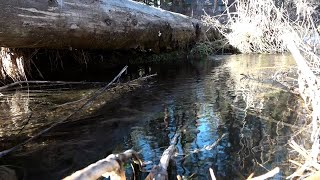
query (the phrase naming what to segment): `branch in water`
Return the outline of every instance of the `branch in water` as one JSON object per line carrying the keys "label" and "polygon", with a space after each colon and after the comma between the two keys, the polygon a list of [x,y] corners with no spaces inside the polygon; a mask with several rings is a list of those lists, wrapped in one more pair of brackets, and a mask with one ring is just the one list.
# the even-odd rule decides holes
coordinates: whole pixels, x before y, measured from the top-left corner
{"label": "branch in water", "polygon": [[43,134],[47,132],[58,125],[68,120],[76,114],[78,113],[88,105],[90,104],[99,96],[105,91],[106,91],[108,87],[114,83],[114,82],[120,78],[123,73],[127,70],[128,66],[125,66],[114,79],[102,88],[96,91],[91,98],[90,98],[79,108],[64,119],[61,120],[53,124],[49,127],[38,133],[34,136],[15,146],[11,148],[0,152],[0,158],[8,154],[13,151],[17,150],[18,149],[29,142],[35,139]]}
{"label": "branch in water", "polygon": [[111,176],[110,177],[110,179],[126,180],[125,171],[123,167],[123,164],[130,159],[131,159],[137,164],[141,167],[142,163],[142,162],[135,151],[133,150],[128,150],[124,152],[119,154],[112,154],[107,157],[107,158],[97,161],[97,162],[90,165],[85,168],[80,170],[65,178],[62,180],[95,180],[102,176],[107,177]]}

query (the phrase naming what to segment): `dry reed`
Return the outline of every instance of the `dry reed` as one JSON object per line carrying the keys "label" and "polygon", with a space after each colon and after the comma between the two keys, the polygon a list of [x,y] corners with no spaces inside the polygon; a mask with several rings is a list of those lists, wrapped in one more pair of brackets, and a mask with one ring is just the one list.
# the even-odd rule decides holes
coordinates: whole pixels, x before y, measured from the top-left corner
{"label": "dry reed", "polygon": [[8,48],[1,47],[0,52],[0,80],[4,81],[8,81],[8,79],[14,81],[22,81],[27,80],[27,79],[24,66],[24,60],[22,56],[20,56],[13,52]]}
{"label": "dry reed", "polygon": [[[291,161],[300,164],[295,173],[287,178],[302,178],[310,176],[320,170],[318,161],[319,153],[319,141],[320,129],[319,125],[320,115],[320,84],[319,80],[320,68],[320,56],[317,54],[320,48],[319,26],[314,23],[319,21],[319,16],[316,12],[316,7],[319,6],[319,2],[312,0],[290,0],[283,3],[274,3],[281,1],[267,0],[236,0],[236,13],[230,13],[227,6],[225,15],[217,17],[212,17],[207,15],[203,16],[203,22],[207,25],[217,29],[229,40],[230,44],[237,48],[243,53],[276,53],[288,51],[292,53],[297,64],[299,77],[298,76],[299,92],[305,103],[306,107],[311,115],[310,125],[305,127],[305,132],[310,132],[310,143],[313,144],[309,149],[301,143],[300,145],[294,141],[294,136],[290,144],[291,148],[298,152],[300,157],[296,157],[297,161]],[[228,18],[225,24],[219,22],[223,16]],[[227,0],[223,3],[228,4]],[[298,161],[302,159],[304,162]]]}

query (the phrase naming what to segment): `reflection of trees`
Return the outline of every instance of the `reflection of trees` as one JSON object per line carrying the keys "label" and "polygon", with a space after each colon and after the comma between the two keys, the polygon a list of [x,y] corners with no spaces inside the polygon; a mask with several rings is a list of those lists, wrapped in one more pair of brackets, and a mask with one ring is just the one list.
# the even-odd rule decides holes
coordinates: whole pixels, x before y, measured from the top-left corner
{"label": "reflection of trees", "polygon": [[[230,133],[230,141],[235,148],[231,150],[236,153],[234,158],[237,159],[237,168],[242,169],[243,173],[248,174],[252,172],[266,171],[258,165],[261,165],[269,169],[276,166],[283,166],[285,171],[289,169],[284,165],[284,161],[288,159],[287,151],[285,145],[292,130],[283,124],[292,123],[291,120],[296,115],[294,111],[289,111],[287,107],[297,107],[292,104],[297,102],[293,96],[286,92],[286,89],[279,85],[274,81],[273,76],[281,67],[285,72],[292,67],[292,63],[286,57],[280,56],[275,56],[273,61],[269,61],[270,56],[267,58],[263,56],[246,56],[247,60],[242,60],[232,59],[232,55],[226,66],[231,70],[231,77],[234,81],[235,90],[231,102],[232,119],[229,123],[230,132],[238,132],[234,134]],[[261,117],[267,117],[275,121],[269,121]]]}
{"label": "reflection of trees", "polygon": [[[133,148],[141,153],[144,161],[153,161],[146,168],[151,169],[152,165],[157,164],[163,151],[169,145],[169,141],[177,131],[182,131],[177,146],[176,168],[179,175],[190,176],[194,173],[193,178],[208,178],[208,170],[210,166],[214,170],[216,175],[222,179],[233,178],[236,170],[245,176],[249,173],[265,172],[265,170],[259,167],[258,163],[270,169],[274,166],[282,165],[282,170],[288,169],[283,163],[287,158],[287,151],[285,145],[292,130],[288,126],[295,117],[295,113],[299,105],[291,95],[281,90],[281,86],[274,84],[272,80],[275,67],[285,67],[292,65],[284,59],[275,57],[275,64],[262,56],[245,56],[240,59],[236,59],[242,56],[232,56],[225,62],[215,62],[211,64],[206,61],[191,63],[182,68],[174,69],[174,78],[162,82],[158,83],[157,88],[142,94],[138,95],[138,99],[133,98],[131,106],[121,111],[118,106],[114,107],[105,119],[105,123],[115,116],[115,123],[107,122],[113,126],[90,123],[91,132],[96,132],[99,126],[102,135],[106,135],[104,128],[119,129],[118,116],[131,119],[139,119],[141,123],[130,129],[130,136],[123,139],[130,139],[126,148]],[[59,104],[63,104],[70,101],[71,94],[59,92],[54,99],[52,94],[43,93],[43,99],[36,103],[32,97],[26,100],[26,94],[14,94],[10,96],[2,96],[0,105],[6,109],[12,107],[9,111],[0,114],[8,119],[11,125],[15,115],[21,114],[25,120],[30,108],[36,113],[35,104],[39,105],[38,109]],[[52,116],[46,112],[48,121],[50,116],[57,117],[76,109],[68,105],[61,106],[52,112],[57,114]],[[91,108],[97,109],[107,102],[106,98],[113,99],[117,96],[113,92],[109,92],[113,97],[104,96],[94,104]],[[227,137],[222,140],[216,148],[209,148],[223,133],[228,133]],[[71,91],[74,95],[73,100],[80,99],[85,92],[79,92]],[[80,132],[78,122],[73,122],[71,128],[76,133]],[[82,128],[81,133],[86,134],[90,129]],[[16,118],[16,125],[20,128],[22,123]],[[122,143],[119,137],[117,142],[113,141],[111,143]],[[109,145],[107,140],[99,141]],[[33,121],[30,125],[41,123]],[[70,137],[69,128],[66,134]],[[170,69],[164,68],[169,71],[165,74],[169,74]],[[99,138],[106,139],[99,134]],[[89,140],[96,143],[96,139]],[[36,114],[37,117],[45,114]]]}
{"label": "reflection of trees", "polygon": [[[252,172],[264,172],[264,169],[259,169],[258,163],[268,168],[278,163],[286,158],[286,149],[283,147],[290,132],[287,127],[280,123],[274,123],[260,118],[259,115],[271,117],[276,120],[282,120],[288,123],[288,118],[293,115],[287,112],[287,104],[293,99],[287,94],[282,92],[271,83],[263,80],[270,77],[273,69],[264,67],[274,66],[274,64],[270,64],[261,58],[259,64],[248,61],[241,62],[231,59],[224,65],[212,69],[209,75],[203,74],[203,70],[209,64],[195,64],[193,68],[197,69],[192,72],[194,81],[189,80],[177,83],[174,87],[170,87],[170,98],[164,101],[166,102],[163,108],[163,116],[154,120],[145,128],[140,133],[139,138],[134,140],[145,153],[154,152],[147,160],[155,161],[155,155],[160,156],[161,152],[158,148],[167,146],[169,138],[179,129],[183,132],[178,144],[177,170],[179,174],[190,176],[195,173],[194,177],[204,178],[208,175],[200,172],[207,172],[210,166],[216,171],[215,174],[220,177],[230,177],[230,174],[234,175],[235,170],[240,171],[240,174],[246,175]],[[223,140],[216,149],[205,149],[225,132],[229,132],[229,137]],[[248,74],[248,69],[250,69],[250,78],[241,80],[243,74]],[[262,73],[256,73],[253,68],[263,69]],[[147,133],[153,131],[150,135]]]}
{"label": "reflection of trees", "polygon": [[[77,121],[95,115],[99,114],[100,109],[108,103],[106,102],[112,102],[131,91],[140,88],[145,81],[143,79],[139,80],[130,81],[130,83],[119,84],[116,86],[110,88],[103,93],[95,100],[91,104],[84,107],[81,111],[77,111],[86,101],[92,97],[93,92],[96,92],[96,87],[92,87],[92,89],[80,88],[86,83],[78,83],[79,86],[65,83],[58,83],[46,84],[42,86],[37,84],[31,86],[11,87],[12,89],[16,88],[21,91],[8,90],[3,92],[0,97],[1,116],[0,131],[0,141],[8,142],[6,138],[15,140],[14,144],[20,143],[22,138],[23,139],[30,137],[44,129],[46,126],[64,119],[73,114],[67,121]],[[13,146],[7,143],[1,143],[7,146]]]}
{"label": "reflection of trees", "polygon": [[29,98],[28,93],[21,92],[17,92],[9,95],[2,95],[0,98],[1,116],[1,120],[0,137],[6,136],[10,136],[11,134],[15,134],[21,130],[28,119],[28,117],[31,113],[29,107]]}
{"label": "reflection of trees", "polygon": [[[177,82],[170,82],[168,89],[169,95],[165,92],[159,93],[163,103],[162,112],[160,117],[151,118],[150,122],[146,126],[140,127],[135,127],[131,133],[131,138],[134,149],[140,150],[144,160],[151,161],[156,164],[165,148],[169,145],[169,140],[177,132],[182,132],[177,147],[177,152],[176,163],[177,173],[184,176],[192,176],[194,178],[208,178],[209,173],[204,173],[208,171],[209,167],[215,167],[218,175],[223,177],[228,176],[228,172],[232,170],[227,162],[228,156],[225,149],[228,145],[228,140],[222,140],[217,147],[211,149],[211,145],[225,132],[220,120],[221,116],[218,109],[225,104],[220,104],[221,95],[220,97],[219,87],[212,83],[211,77],[206,75],[211,71],[210,64],[206,63],[194,63],[192,68],[185,69],[186,72],[180,72],[184,76],[188,76],[183,79],[178,79]],[[223,83],[225,78],[223,74],[219,82]],[[220,72],[224,72],[222,68]]]}
{"label": "reflection of trees", "polygon": [[68,109],[61,107],[54,107],[71,99],[79,98],[83,92],[76,93],[76,91],[73,91],[72,94],[68,92],[57,92],[47,91],[29,90],[25,91],[21,90],[16,92],[12,91],[5,92],[0,98],[1,113],[2,119],[0,130],[0,138],[15,138],[18,136],[31,136],[37,131],[47,125],[60,119],[65,116],[74,111],[75,107],[81,105],[80,102],[75,105],[68,105]]}

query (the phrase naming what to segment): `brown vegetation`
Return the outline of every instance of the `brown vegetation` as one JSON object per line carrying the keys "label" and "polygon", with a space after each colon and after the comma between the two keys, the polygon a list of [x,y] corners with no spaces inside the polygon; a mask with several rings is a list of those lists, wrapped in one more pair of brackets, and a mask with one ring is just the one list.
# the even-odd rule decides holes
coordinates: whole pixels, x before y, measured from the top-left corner
{"label": "brown vegetation", "polygon": [[[235,14],[230,13],[227,6],[226,15],[228,20],[226,24],[221,24],[217,17],[204,16],[203,20],[206,24],[219,29],[222,34],[229,40],[230,44],[234,46],[244,53],[275,53],[288,51],[292,53],[297,63],[299,78],[298,77],[299,89],[299,93],[305,102],[306,108],[311,116],[309,126],[304,127],[302,131],[297,132],[291,139],[297,138],[303,132],[309,134],[310,140],[313,144],[310,150],[303,144],[299,145],[292,139],[290,145],[302,158],[304,162],[299,163],[295,163],[297,169],[296,173],[292,174],[289,178],[302,177],[306,177],[311,175],[320,170],[318,161],[319,153],[319,138],[320,128],[319,123],[320,119],[319,108],[320,110],[319,88],[320,57],[318,56],[320,38],[315,22],[319,21],[313,18],[319,18],[316,12],[317,2],[312,0],[308,1],[285,1],[285,3],[279,4],[272,0],[236,0],[237,10]],[[225,4],[229,4],[224,0]]]}

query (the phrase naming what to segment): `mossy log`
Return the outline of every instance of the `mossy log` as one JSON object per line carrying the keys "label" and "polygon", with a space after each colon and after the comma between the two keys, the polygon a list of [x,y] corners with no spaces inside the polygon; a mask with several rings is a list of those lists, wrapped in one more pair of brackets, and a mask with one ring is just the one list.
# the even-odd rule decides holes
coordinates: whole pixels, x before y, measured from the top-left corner
{"label": "mossy log", "polygon": [[137,49],[158,51],[185,47],[199,38],[201,29],[199,21],[183,15],[148,6],[141,3],[128,0],[9,0],[1,0],[0,3],[1,10],[0,15],[0,46],[4,47],[19,48],[52,48],[56,49],[65,48],[113,49]]}

